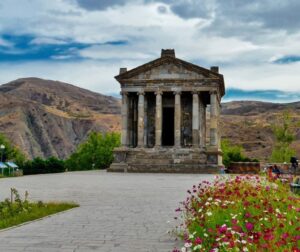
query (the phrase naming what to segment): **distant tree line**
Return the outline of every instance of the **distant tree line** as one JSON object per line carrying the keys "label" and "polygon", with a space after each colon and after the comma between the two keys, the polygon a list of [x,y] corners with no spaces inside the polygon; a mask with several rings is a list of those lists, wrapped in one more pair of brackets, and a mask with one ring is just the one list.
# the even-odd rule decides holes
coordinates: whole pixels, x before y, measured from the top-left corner
{"label": "distant tree line", "polygon": [[15,161],[22,170],[24,175],[35,174],[57,173],[59,172],[98,169],[104,169],[108,167],[113,160],[113,149],[120,145],[120,133],[109,133],[103,134],[101,133],[91,132],[85,142],[79,145],[74,153],[69,156],[66,160],[62,160],[55,157],[51,157],[44,159],[38,157],[31,160],[26,160],[26,156],[16,147],[12,146],[9,141],[4,135],[0,134],[0,146],[2,143],[5,147],[2,154],[4,162],[10,160]]}

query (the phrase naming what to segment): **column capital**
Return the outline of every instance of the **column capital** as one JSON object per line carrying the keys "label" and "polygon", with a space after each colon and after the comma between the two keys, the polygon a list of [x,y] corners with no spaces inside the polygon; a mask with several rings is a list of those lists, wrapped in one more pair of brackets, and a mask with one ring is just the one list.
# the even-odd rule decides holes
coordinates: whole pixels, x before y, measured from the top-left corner
{"label": "column capital", "polygon": [[209,92],[210,95],[215,94],[216,96],[217,92],[216,90],[212,90],[210,91]]}
{"label": "column capital", "polygon": [[139,95],[140,95],[144,96],[145,94],[145,92],[144,91],[140,91],[136,93]]}
{"label": "column capital", "polygon": [[128,95],[128,91],[120,91],[120,95]]}
{"label": "column capital", "polygon": [[162,95],[163,93],[163,91],[159,90],[158,90],[153,93],[156,95]]}
{"label": "column capital", "polygon": [[198,95],[199,93],[199,91],[193,90],[191,93],[194,95]]}
{"label": "column capital", "polygon": [[180,91],[174,91],[173,94],[176,95],[181,95],[182,92]]}

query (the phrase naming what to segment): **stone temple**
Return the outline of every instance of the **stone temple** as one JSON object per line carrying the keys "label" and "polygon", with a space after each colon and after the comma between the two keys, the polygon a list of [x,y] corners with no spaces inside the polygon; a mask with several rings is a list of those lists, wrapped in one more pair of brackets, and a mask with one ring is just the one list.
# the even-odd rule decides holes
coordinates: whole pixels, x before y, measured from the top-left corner
{"label": "stone temple", "polygon": [[121,84],[122,104],[122,123],[121,142],[122,146],[114,150],[114,161],[108,170],[123,172],[163,172],[212,173],[217,172],[219,167],[222,163],[222,153],[220,147],[220,137],[219,120],[221,99],[225,92],[223,75],[219,73],[218,67],[214,66],[209,69],[204,68],[176,58],[174,49],[162,49],[161,57],[131,70],[122,67],[119,74],[115,78]]}

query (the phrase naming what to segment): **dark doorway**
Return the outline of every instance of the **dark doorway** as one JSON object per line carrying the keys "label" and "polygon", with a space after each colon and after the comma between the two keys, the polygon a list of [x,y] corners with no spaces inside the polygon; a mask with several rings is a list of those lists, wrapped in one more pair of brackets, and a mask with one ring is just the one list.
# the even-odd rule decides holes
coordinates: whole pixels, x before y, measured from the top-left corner
{"label": "dark doorway", "polygon": [[165,146],[173,146],[174,144],[174,107],[166,107],[164,108],[163,109],[163,116],[162,135],[162,145]]}

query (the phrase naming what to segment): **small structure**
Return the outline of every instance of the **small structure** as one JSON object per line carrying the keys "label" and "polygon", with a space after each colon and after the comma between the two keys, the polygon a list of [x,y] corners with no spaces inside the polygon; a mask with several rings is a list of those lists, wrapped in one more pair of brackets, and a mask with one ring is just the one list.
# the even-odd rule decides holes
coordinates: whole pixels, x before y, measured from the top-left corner
{"label": "small structure", "polygon": [[128,71],[125,67],[120,69],[120,74],[114,78],[121,84],[122,104],[122,147],[114,149],[114,161],[108,170],[113,171],[144,172],[170,172],[213,173],[218,171],[218,167],[222,164],[222,153],[220,149],[220,138],[219,121],[221,97],[225,94],[224,80],[217,67],[213,67],[209,70],[182,60],[175,57],[175,50],[162,50],[160,58]]}
{"label": "small structure", "polygon": [[14,162],[7,162],[5,163],[9,169],[9,172],[10,176],[13,171],[13,173],[17,172],[19,167],[18,168],[18,164],[17,166]]}
{"label": "small structure", "polygon": [[5,163],[1,162],[0,163],[1,174],[4,175],[4,170],[8,168],[7,167]]}

